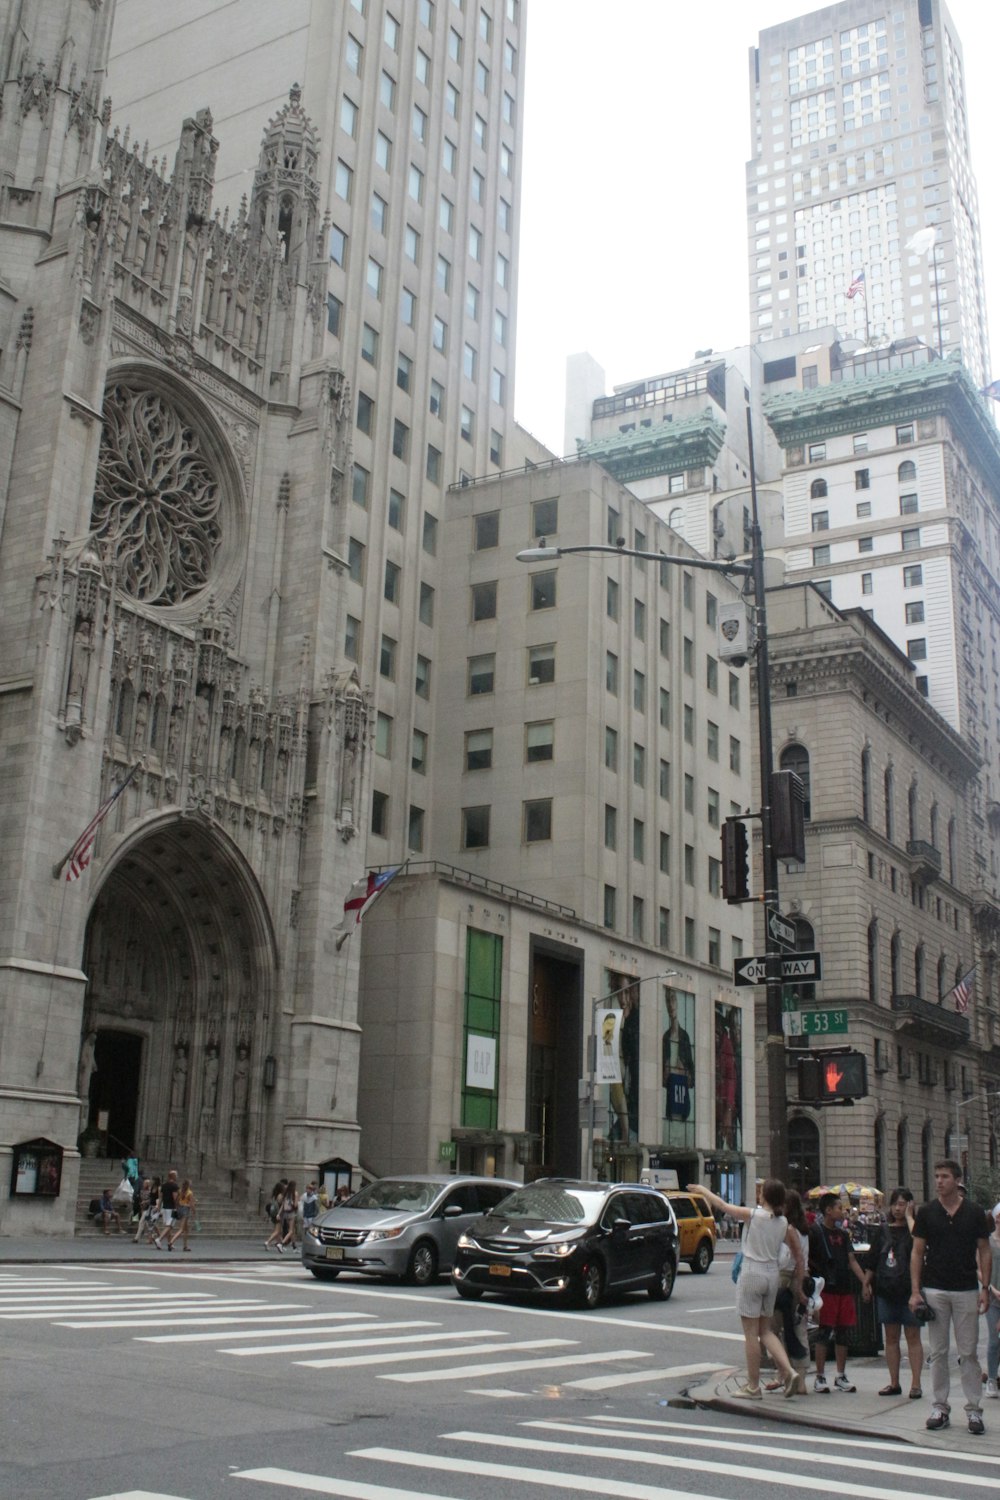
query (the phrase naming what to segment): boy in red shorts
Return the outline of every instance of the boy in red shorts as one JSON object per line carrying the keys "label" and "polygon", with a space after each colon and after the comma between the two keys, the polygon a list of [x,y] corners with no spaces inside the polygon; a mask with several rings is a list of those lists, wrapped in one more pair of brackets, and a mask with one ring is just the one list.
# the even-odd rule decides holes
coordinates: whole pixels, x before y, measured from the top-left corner
{"label": "boy in red shorts", "polygon": [[815,1352],[816,1372],[814,1391],[818,1394],[829,1394],[831,1388],[825,1376],[825,1366],[830,1347],[835,1349],[837,1374],[832,1389],[842,1393],[853,1393],[857,1389],[846,1374],[848,1330],[857,1324],[851,1278],[853,1274],[862,1287],[866,1301],[872,1294],[866,1277],[855,1257],[849,1232],[836,1223],[841,1203],[836,1193],[826,1193],[819,1199],[817,1219],[809,1231],[809,1269],[811,1274],[824,1277],[825,1281],[819,1313],[819,1327]]}

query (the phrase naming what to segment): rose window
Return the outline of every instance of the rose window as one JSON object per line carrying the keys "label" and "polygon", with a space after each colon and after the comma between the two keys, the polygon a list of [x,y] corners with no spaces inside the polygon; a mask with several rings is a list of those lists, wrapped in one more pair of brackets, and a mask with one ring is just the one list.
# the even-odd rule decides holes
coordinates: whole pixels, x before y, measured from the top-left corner
{"label": "rose window", "polygon": [[131,598],[150,605],[179,605],[204,590],[212,577],[222,543],[222,485],[194,427],[158,392],[117,383],[105,393],[103,425],[91,522],[91,534],[111,544],[119,586]]}

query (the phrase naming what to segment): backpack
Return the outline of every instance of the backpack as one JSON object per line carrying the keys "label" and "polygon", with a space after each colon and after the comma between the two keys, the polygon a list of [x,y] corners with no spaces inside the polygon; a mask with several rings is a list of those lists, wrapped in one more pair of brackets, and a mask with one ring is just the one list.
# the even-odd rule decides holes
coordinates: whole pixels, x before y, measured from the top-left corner
{"label": "backpack", "polygon": [[887,1229],[883,1229],[877,1252],[875,1272],[875,1289],[878,1296],[895,1303],[908,1301],[911,1293],[910,1258],[912,1247],[912,1237],[908,1230],[905,1235],[890,1234]]}

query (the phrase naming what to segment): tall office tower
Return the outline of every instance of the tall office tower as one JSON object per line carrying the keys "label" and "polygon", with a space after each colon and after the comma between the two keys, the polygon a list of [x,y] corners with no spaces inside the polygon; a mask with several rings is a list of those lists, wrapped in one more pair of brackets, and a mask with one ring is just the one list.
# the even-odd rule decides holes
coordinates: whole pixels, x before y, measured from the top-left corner
{"label": "tall office tower", "polygon": [[977,198],[969,147],[962,48],[943,0],[845,0],[762,32],[757,47],[750,49],[750,87],[753,115],[752,157],[747,166],[747,193],[751,337],[756,343],[831,323],[867,344],[915,334],[945,356],[958,348],[976,384],[989,380],[989,356]]}
{"label": "tall office tower", "polygon": [[[516,312],[516,251],[522,118],[523,7],[520,0],[301,0],[278,6],[250,7],[234,39],[231,5],[203,0],[178,19],[170,8],[118,0],[109,77],[116,112],[155,153],[174,150],[176,121],[210,103],[219,147],[216,200],[236,208],[257,158],[259,121],[279,106],[296,80],[320,142],[320,203],[329,213],[328,351],[346,375],[353,404],[353,446],[341,487],[348,497],[342,540],[350,571],[343,652],[384,714],[393,718],[395,745],[428,743],[434,675],[432,631],[440,575],[436,534],[448,484],[503,468],[511,422]],[[369,861],[396,860],[422,844],[420,820],[409,818],[409,808],[430,806],[434,753],[379,760]]]}

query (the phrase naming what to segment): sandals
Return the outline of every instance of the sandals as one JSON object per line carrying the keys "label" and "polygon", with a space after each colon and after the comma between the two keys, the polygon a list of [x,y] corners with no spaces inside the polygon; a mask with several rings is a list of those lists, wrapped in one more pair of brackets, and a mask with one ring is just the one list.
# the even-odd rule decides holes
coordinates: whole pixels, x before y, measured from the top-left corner
{"label": "sandals", "polygon": [[922,1395],[922,1390],[919,1386],[912,1389],[909,1393],[909,1400],[921,1399]]}
{"label": "sandals", "polygon": [[889,1397],[902,1395],[901,1386],[897,1384],[890,1384],[879,1390],[878,1396]]}

